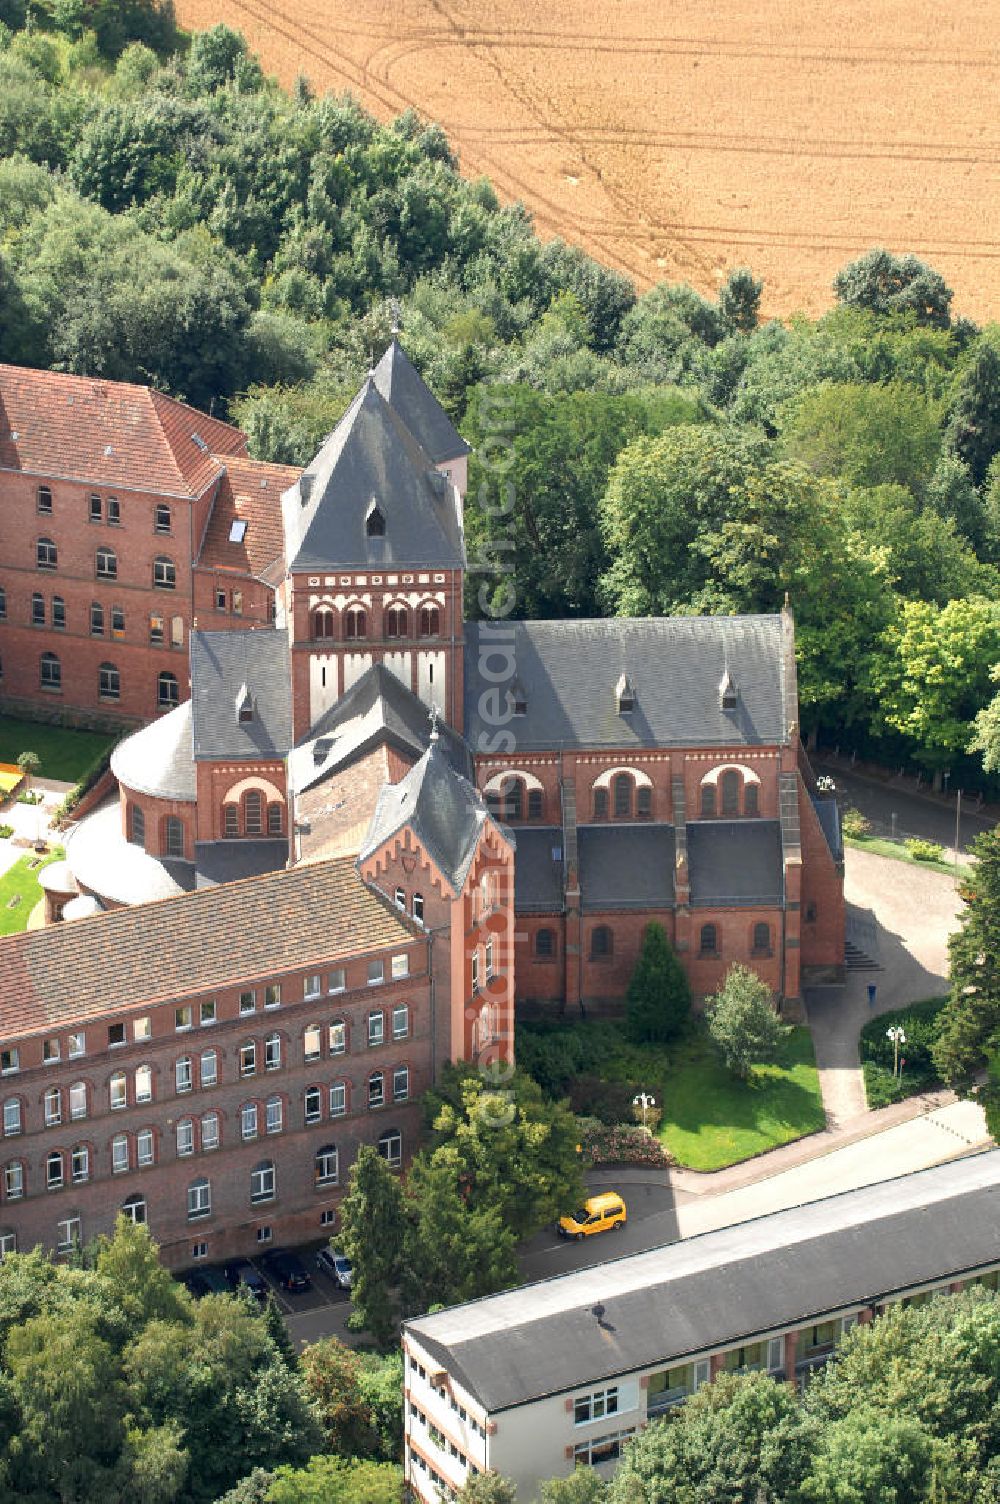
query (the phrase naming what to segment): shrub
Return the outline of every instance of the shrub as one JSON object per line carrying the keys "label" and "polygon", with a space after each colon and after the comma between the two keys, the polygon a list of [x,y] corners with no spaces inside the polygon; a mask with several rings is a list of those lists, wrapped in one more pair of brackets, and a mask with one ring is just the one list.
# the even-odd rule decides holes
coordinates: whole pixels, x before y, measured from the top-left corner
{"label": "shrub", "polygon": [[670,1160],[661,1143],[648,1131],[637,1125],[620,1125],[613,1127],[581,1119],[581,1146],[584,1154],[593,1165],[628,1164],[659,1167],[668,1165]]}
{"label": "shrub", "polygon": [[11,824],[0,824],[0,839],[9,839],[14,833],[14,828]]}
{"label": "shrub", "polygon": [[925,862],[938,862],[943,860],[944,854],[943,846],[935,842],[918,838],[907,838],[904,843],[905,849],[914,860]]}
{"label": "shrub", "polygon": [[845,837],[856,839],[862,839],[871,834],[871,823],[857,808],[849,807],[843,811],[841,822],[842,830]]}
{"label": "shrub", "polygon": [[616,1080],[607,1081],[595,1075],[584,1075],[575,1078],[569,1085],[569,1099],[572,1110],[580,1116],[596,1119],[607,1126],[634,1122],[633,1100],[640,1088],[630,1083]]}
{"label": "shrub", "polygon": [[[870,1019],[862,1028],[859,1045],[869,1108],[879,1107],[943,1084],[933,1061],[933,1049],[941,1027],[940,1015],[947,1001],[943,996],[913,1003]],[[893,1079],[894,1047],[886,1032],[891,1026],[902,1026],[906,1039],[899,1053],[905,1062],[901,1080]]]}

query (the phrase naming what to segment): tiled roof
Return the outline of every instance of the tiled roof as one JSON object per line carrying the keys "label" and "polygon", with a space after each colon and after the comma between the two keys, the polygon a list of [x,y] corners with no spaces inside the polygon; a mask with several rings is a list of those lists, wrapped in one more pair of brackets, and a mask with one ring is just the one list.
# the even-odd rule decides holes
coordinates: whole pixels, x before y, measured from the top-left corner
{"label": "tiled roof", "polygon": [[444,409],[417,371],[395,336],[373,372],[374,383],[420,444],[436,463],[457,458],[468,453],[471,447],[456,430]]}
{"label": "tiled roof", "polygon": [[[296,482],[301,472],[296,468],[259,462],[241,457],[219,456],[226,472],[217,491],[197,564],[202,567],[233,571],[275,584],[283,572],[282,493]],[[246,523],[241,541],[232,541],[231,531],[236,522]]]}
{"label": "tiled roof", "polygon": [[246,454],[246,438],[240,431],[147,387],[0,364],[0,468],[76,480],[104,489],[120,488],[173,496],[196,497],[220,474],[223,456]]}
{"label": "tiled roof", "polygon": [[365,888],[349,859],[306,865],[105,914],[78,926],[58,924],[0,940],[0,1036],[5,1040],[163,1000],[239,984],[241,980],[323,965],[335,958],[412,943],[415,932],[405,919]]}
{"label": "tiled roof", "polygon": [[[291,682],[288,639],[286,631],[265,627],[248,630],[206,632],[194,631],[190,635],[194,754],[196,761],[222,758],[285,757],[292,743]],[[253,718],[245,722],[239,720],[238,703],[245,688],[253,701]]]}

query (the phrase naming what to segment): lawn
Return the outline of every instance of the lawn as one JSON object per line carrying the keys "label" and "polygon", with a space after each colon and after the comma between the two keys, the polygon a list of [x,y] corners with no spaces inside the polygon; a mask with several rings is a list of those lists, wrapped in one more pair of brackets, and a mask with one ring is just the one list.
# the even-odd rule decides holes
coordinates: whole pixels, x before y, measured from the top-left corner
{"label": "lawn", "polygon": [[824,1128],[825,1119],[811,1036],[807,1027],[795,1027],[785,1040],[776,1063],[757,1068],[750,1083],[738,1080],[724,1066],[705,1035],[699,1033],[673,1052],[673,1060],[662,1084],[664,1116],[659,1135],[673,1158],[687,1168],[703,1171],[718,1170]]}
{"label": "lawn", "polygon": [[0,717],[0,763],[16,764],[18,755],[27,749],[36,752],[40,759],[39,777],[75,783],[116,740],[115,736],[4,717]]}
{"label": "lawn", "polygon": [[[900,843],[877,837],[850,837],[845,835],[843,839],[846,846],[864,850],[899,861],[954,876],[955,871],[955,860],[918,860]],[[965,854],[960,854],[959,861],[960,868],[968,865],[970,860]]]}
{"label": "lawn", "polygon": [[[42,859],[40,866],[33,869],[28,864],[36,859],[33,853],[26,854],[0,878],[0,935],[10,935],[26,929],[29,915],[42,896],[42,890],[38,881],[38,872],[45,866],[65,856],[62,847],[57,847]],[[8,907],[10,900],[16,895],[20,896],[20,902],[13,908]]]}
{"label": "lawn", "polygon": [[[943,1085],[933,1062],[931,1051],[938,1032],[938,1017],[948,998],[943,996],[915,1002],[869,1019],[861,1031],[859,1047],[868,1107],[873,1109]],[[893,1045],[887,1036],[887,1029],[897,1025],[903,1027],[905,1039],[900,1051],[904,1064],[899,1077],[893,1075],[894,1060]]]}

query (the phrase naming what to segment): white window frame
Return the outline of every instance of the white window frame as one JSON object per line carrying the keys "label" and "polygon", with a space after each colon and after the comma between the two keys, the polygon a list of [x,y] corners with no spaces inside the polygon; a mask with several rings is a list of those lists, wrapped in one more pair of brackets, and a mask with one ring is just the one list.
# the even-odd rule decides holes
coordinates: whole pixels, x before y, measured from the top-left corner
{"label": "white window frame", "polygon": [[220,1117],[218,1112],[213,1111],[203,1115],[200,1122],[201,1147],[203,1152],[210,1152],[219,1148],[221,1140]]}
{"label": "white window frame", "polygon": [[395,1042],[409,1037],[409,1006],[404,1004],[394,1006],[392,1013],[392,1037]]}
{"label": "white window frame", "polygon": [[155,1165],[155,1138],[152,1128],[146,1128],[138,1131],[136,1138],[136,1157],[137,1167],[143,1168]]}
{"label": "white window frame", "polygon": [[178,1121],[176,1125],[176,1153],[179,1158],[192,1156],[195,1151],[195,1135],[193,1119],[185,1118]]}

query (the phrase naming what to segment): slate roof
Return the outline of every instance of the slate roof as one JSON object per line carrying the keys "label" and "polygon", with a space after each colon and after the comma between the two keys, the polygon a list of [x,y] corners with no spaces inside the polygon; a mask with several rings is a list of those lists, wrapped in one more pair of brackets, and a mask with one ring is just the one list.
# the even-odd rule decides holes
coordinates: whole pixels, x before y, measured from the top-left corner
{"label": "slate roof", "polygon": [[[296,482],[301,472],[298,468],[259,462],[240,457],[226,457],[224,474],[213,502],[212,510],[197,562],[197,566],[248,575],[275,585],[284,574],[284,544],[282,528],[281,496],[285,490]],[[242,540],[234,543],[229,537],[233,524],[239,520],[247,524]]]}
{"label": "slate roof", "polygon": [[118,744],[112,753],[110,763],[112,773],[126,789],[156,797],[184,802],[195,802],[197,793],[192,738],[192,702],[188,700]]}
{"label": "slate roof", "polygon": [[456,430],[444,409],[421,377],[395,336],[373,371],[375,385],[433,461],[437,463],[467,454],[471,447]]}
{"label": "slate roof", "polygon": [[749,819],[732,821],[720,820],[693,821],[686,824],[691,905],[750,906],[776,906],[783,902],[783,864],[780,822],[770,820]]}
{"label": "slate roof", "polygon": [[[312,727],[308,736],[290,753],[289,764],[293,786],[300,793],[364,754],[379,741],[388,742],[416,762],[430,745],[431,724],[429,708],[397,676],[379,662],[371,666]],[[467,778],[472,778],[472,757],[466,743],[450,726],[438,723],[440,743],[455,771]]]}
{"label": "slate roof", "polygon": [[81,927],[59,924],[0,939],[0,1037],[6,1040],[125,1009],[215,988],[239,986],[241,979],[324,965],[333,958],[414,943],[415,927],[362,884],[349,858],[301,866],[144,905],[111,911]]}
{"label": "slate roof", "polygon": [[[190,633],[193,749],[196,761],[223,758],[285,757],[292,743],[291,676],[287,632],[269,628],[209,632],[197,631]],[[255,702],[254,720],[240,723],[236,704],[245,685]]]}
{"label": "slate roof", "polygon": [[211,842],[195,843],[195,876],[197,889],[258,876],[285,868],[289,854],[288,840],[283,837],[279,839],[248,840],[244,838]]}
{"label": "slate roof", "polygon": [[[563,908],[563,833],[561,827],[518,826],[516,834],[515,889],[514,904],[516,913],[560,913]],[[557,849],[559,853],[558,859],[552,855]]]}
{"label": "slate roof", "polygon": [[811,798],[820,825],[823,831],[832,855],[837,859],[843,858],[843,844],[839,808],[834,798]]}
{"label": "slate roof", "polygon": [[664,824],[616,824],[581,825],[578,830],[579,873],[582,907],[585,911],[638,908],[670,908],[674,901],[675,834],[673,826]]}
{"label": "slate roof", "polygon": [[127,841],[123,832],[120,803],[117,796],[103,803],[71,828],[64,842],[68,864],[80,888],[89,889],[114,902],[132,906],[170,898],[193,890],[197,882],[194,865],[186,860],[162,859]]}
{"label": "slate roof", "polygon": [[246,438],[240,431],[148,387],[0,364],[0,468],[84,482],[102,490],[126,489],[174,497],[196,498],[219,476],[223,462],[218,456],[246,455]]}
{"label": "slate roof", "polygon": [[363,861],[408,825],[456,892],[461,890],[477,847],[482,829],[489,816],[486,807],[474,786],[455,772],[440,741],[435,739],[423,756],[400,782],[382,787],[359,860]]}
{"label": "slate roof", "polygon": [[[689,617],[512,622],[514,672],[526,696],[526,713],[507,723],[518,747],[546,749],[563,746],[612,747],[729,746],[785,743],[788,739],[782,707],[784,690],[783,622],[780,614],[733,617]],[[510,642],[506,624],[502,638],[493,624],[469,623],[466,627],[465,674],[465,733],[472,747],[496,733],[496,725],[482,719],[480,708],[485,693],[498,687],[480,676],[480,647],[486,654],[490,640]],[[636,709],[620,716],[614,688],[623,672],[636,688]],[[732,712],[721,709],[719,687],[727,665],[738,687],[738,704]]]}
{"label": "slate roof", "polygon": [[[464,565],[464,546],[458,495],[369,378],[335,429],[295,485],[283,494],[282,503],[288,569],[300,570],[397,567],[456,568]],[[367,537],[366,518],[373,499],[385,518],[385,536]]]}
{"label": "slate roof", "polygon": [[[1000,1264],[997,1223],[1000,1182],[1000,1150],[991,1151],[577,1271],[405,1323],[406,1330],[491,1413],[641,1369],[668,1366],[832,1313],[854,1311],[904,1291]],[[601,1326],[592,1312],[598,1302],[604,1307]]]}

